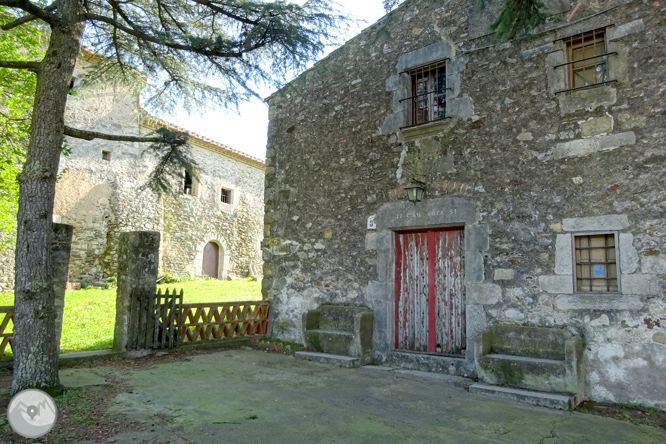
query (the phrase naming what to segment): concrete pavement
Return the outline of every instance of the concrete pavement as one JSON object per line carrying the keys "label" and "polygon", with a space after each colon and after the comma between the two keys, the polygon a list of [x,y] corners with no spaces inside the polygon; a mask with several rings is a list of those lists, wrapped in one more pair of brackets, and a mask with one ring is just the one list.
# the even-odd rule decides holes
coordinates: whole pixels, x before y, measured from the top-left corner
{"label": "concrete pavement", "polygon": [[666,443],[666,430],[584,414],[534,407],[469,393],[463,388],[433,378],[381,368],[345,369],[307,361],[297,360],[290,356],[251,350],[227,350],[208,354],[191,356],[190,360],[162,363],[146,369],[131,369],[115,366],[63,370],[61,374],[64,386],[103,383],[105,376],[112,375],[130,384],[132,393],[122,393],[115,398],[109,413],[147,424],[146,431],[123,433],[113,438],[116,444],[146,442],[173,443],[435,443],[541,443],[545,444],[586,443]]}

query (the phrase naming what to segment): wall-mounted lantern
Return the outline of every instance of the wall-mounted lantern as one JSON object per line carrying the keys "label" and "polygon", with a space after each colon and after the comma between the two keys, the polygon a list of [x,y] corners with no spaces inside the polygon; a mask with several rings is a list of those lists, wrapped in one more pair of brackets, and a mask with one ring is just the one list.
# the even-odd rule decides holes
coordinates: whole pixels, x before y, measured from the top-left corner
{"label": "wall-mounted lantern", "polygon": [[404,188],[407,192],[407,196],[409,201],[415,204],[423,199],[426,190],[425,186],[425,182],[419,181],[414,179],[411,184]]}

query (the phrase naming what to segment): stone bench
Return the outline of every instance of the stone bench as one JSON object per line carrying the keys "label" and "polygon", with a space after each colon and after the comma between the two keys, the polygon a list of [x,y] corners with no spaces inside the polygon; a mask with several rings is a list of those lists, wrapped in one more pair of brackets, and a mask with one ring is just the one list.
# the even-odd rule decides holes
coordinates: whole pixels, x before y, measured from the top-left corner
{"label": "stone bench", "polygon": [[578,404],[584,393],[583,354],[583,342],[582,337],[560,328],[537,327],[503,324],[493,326],[476,337],[476,364],[479,381],[490,385],[563,395],[568,401],[557,407],[564,408]]}
{"label": "stone bench", "polygon": [[303,323],[305,343],[310,354],[301,353],[299,357],[327,361],[326,357],[321,354],[342,357],[350,357],[356,359],[338,359],[339,363],[329,359],[329,361],[346,367],[371,363],[372,357],[372,347],[373,313],[369,308],[356,306],[345,306],[323,305],[318,309],[307,312],[304,316]]}

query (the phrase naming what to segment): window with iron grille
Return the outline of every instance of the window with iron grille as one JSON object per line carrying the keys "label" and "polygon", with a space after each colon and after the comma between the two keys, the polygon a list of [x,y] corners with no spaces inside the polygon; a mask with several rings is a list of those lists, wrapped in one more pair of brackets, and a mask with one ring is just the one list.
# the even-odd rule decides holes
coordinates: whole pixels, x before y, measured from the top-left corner
{"label": "window with iron grille", "polygon": [[556,66],[555,69],[567,69],[568,89],[560,92],[566,92],[598,86],[607,84],[612,82],[609,76],[608,57],[618,53],[614,52],[610,53],[607,50],[605,29],[599,29],[568,37],[562,40],[566,45],[567,62]]}
{"label": "window with iron grille", "polygon": [[575,268],[576,292],[613,293],[618,293],[618,281],[616,245],[616,233],[604,233],[606,234],[583,235],[574,236],[575,248]]}
{"label": "window with iron grille", "polygon": [[411,113],[410,126],[418,125],[446,118],[446,66],[445,61],[433,64],[429,64],[409,71],[411,83],[411,95],[408,99],[411,103]]}
{"label": "window with iron grille", "polygon": [[221,191],[221,202],[226,204],[230,204],[231,202],[231,190],[226,189],[222,188]]}

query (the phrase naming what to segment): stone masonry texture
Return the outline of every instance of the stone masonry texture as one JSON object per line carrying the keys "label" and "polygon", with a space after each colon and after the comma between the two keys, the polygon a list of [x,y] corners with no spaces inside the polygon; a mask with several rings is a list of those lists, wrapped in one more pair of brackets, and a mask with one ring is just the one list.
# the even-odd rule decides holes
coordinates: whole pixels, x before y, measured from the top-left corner
{"label": "stone masonry texture", "polygon": [[[146,150],[147,144],[118,142],[99,140],[89,141],[67,138],[66,147],[71,153],[61,156],[54,208],[54,221],[74,226],[68,280],[97,285],[116,275],[118,234],[130,231],[156,231],[161,234],[160,273],[202,275],[203,247],[211,241],[219,245],[221,277],[258,275],[262,269],[260,245],[263,235],[263,204],[264,162],[193,134],[190,138],[191,155],[198,165],[196,169],[199,179],[197,195],[184,195],[182,182],[173,181],[174,194],[156,194],[142,187],[156,164],[156,157]],[[69,98],[66,117],[69,125],[83,129],[114,134],[145,135],[166,124],[146,116],[137,106],[137,97],[121,89],[86,89]],[[0,291],[10,291],[13,286],[14,249],[8,249],[0,252]],[[221,188],[231,190],[232,202],[228,204],[221,202]],[[76,72],[84,73],[88,62],[79,59]],[[110,152],[110,161],[102,160],[102,151]]]}
{"label": "stone masonry texture", "polygon": [[[408,360],[397,357],[392,340],[395,304],[393,234],[396,229],[465,225],[467,274],[467,336],[501,323],[564,328],[585,338],[586,399],[608,402],[634,402],[666,409],[665,297],[666,259],[665,177],[666,141],[666,6],[664,2],[584,1],[571,18],[537,30],[535,38],[496,43],[486,27],[490,19],[479,15],[468,0],[413,0],[388,14],[269,98],[269,132],[266,167],[263,295],[273,301],[272,334],[303,343],[301,315],[324,304],[369,306],[375,314],[374,343],[376,362],[410,362],[410,366],[460,374],[475,375],[469,337],[465,357],[451,358],[411,354]],[[572,261],[574,235],[598,232],[617,233],[620,291],[610,294],[587,294],[575,292]],[[565,37],[605,27],[611,84],[567,93],[566,68],[556,66],[566,62]],[[448,120],[408,128],[410,78],[405,69],[446,59]],[[415,178],[426,182],[426,200],[415,205],[405,202],[405,187]],[[548,2],[566,17],[578,2]],[[376,224],[367,229],[371,216]]]}

